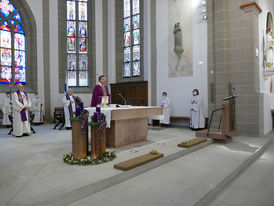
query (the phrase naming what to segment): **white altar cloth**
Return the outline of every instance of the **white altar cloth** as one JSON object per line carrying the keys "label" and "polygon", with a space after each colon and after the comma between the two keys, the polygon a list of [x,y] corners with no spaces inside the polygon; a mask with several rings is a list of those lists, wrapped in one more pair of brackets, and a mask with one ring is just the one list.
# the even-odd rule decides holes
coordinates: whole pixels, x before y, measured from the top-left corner
{"label": "white altar cloth", "polygon": [[[138,109],[151,108],[155,108],[155,106],[133,106],[125,105],[127,106],[121,105],[121,107],[101,107],[101,113],[103,113],[106,117],[106,123],[107,123],[106,127],[109,128],[111,127],[111,111],[114,110],[119,110],[134,109]],[[91,116],[93,116],[96,111],[96,107],[88,107],[83,109],[87,110],[89,113],[89,117],[88,121],[91,121]]]}

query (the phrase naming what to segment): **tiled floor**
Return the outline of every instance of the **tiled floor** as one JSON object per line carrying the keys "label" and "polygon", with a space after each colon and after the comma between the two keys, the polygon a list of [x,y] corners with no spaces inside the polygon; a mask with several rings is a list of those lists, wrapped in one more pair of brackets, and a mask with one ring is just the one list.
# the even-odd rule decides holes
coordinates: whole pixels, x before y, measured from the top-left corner
{"label": "tiled floor", "polygon": [[274,204],[274,143],[273,141],[265,153],[241,175],[230,185],[226,188],[223,192],[216,200],[212,202],[211,206],[218,206],[222,205],[229,206],[243,206],[273,206]]}
{"label": "tiled floor", "polygon": [[[194,137],[194,133],[188,129],[176,128],[168,128],[159,130],[149,129],[148,141],[117,149],[117,158],[113,161],[102,165],[90,166],[70,166],[62,162],[63,154],[71,152],[71,131],[52,130],[52,125],[35,127],[37,134],[18,139],[7,135],[8,129],[0,129],[0,205],[24,205],[28,206],[35,205],[83,205],[113,205],[193,205],[232,172],[253,155],[255,151],[267,142],[266,138],[237,138],[229,144],[212,144],[199,150],[150,170],[120,183],[113,183],[113,186],[93,194],[91,186],[105,179],[129,174],[113,168],[113,164],[148,152],[154,149],[165,154],[165,158],[179,153],[185,149],[176,147],[178,143]],[[273,183],[262,178],[257,180],[257,184],[267,181],[269,189],[273,188]],[[256,171],[263,175],[270,173],[263,168]],[[220,201],[230,204],[226,199],[221,197]],[[136,153],[130,152],[136,149]]]}

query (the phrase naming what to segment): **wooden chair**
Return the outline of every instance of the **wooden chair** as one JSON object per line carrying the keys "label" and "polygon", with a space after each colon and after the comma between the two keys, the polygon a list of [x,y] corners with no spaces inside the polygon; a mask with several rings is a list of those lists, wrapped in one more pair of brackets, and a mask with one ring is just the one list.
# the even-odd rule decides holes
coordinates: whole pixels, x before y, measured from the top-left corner
{"label": "wooden chair", "polygon": [[[29,113],[30,117],[29,116],[30,124],[30,128],[34,135],[36,133],[32,126],[31,125],[32,122],[34,118],[34,113],[33,115],[30,111]],[[10,121],[12,126],[8,134],[8,135],[12,135],[11,134],[13,131],[13,116],[12,115],[8,115]]]}
{"label": "wooden chair", "polygon": [[62,107],[55,107],[54,112],[54,123],[56,123],[53,129],[57,129],[56,128],[60,123],[61,125],[61,127],[60,125],[59,130],[62,130],[63,126],[64,128],[65,123],[64,112],[64,108]]}

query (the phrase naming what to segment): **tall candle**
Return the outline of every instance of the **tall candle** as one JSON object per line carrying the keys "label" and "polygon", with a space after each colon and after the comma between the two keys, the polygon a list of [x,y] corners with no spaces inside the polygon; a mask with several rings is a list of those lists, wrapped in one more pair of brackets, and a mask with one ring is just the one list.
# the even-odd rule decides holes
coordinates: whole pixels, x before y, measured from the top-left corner
{"label": "tall candle", "polygon": [[97,106],[96,109],[96,113],[97,111],[100,115],[101,111],[101,108]]}
{"label": "tall candle", "polygon": [[83,102],[79,102],[79,107],[81,108],[81,112],[82,110],[83,112],[84,104]]}
{"label": "tall candle", "polygon": [[94,112],[94,122],[98,122],[99,117],[99,113],[98,112]]}
{"label": "tall candle", "polygon": [[80,116],[81,112],[81,109],[78,105],[76,108],[76,115],[77,117]]}

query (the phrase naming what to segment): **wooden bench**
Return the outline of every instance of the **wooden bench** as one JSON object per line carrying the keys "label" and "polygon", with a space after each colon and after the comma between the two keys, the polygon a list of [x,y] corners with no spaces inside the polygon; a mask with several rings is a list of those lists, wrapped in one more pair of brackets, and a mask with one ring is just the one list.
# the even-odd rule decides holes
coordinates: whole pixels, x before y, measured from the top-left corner
{"label": "wooden bench", "polygon": [[[170,119],[171,123],[173,121],[181,121],[179,120],[184,121],[190,122],[190,117],[184,116],[171,116]],[[207,128],[208,124],[208,119],[209,118],[205,117],[205,128]]]}

